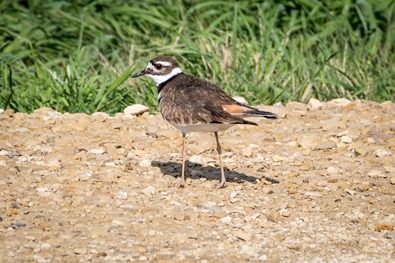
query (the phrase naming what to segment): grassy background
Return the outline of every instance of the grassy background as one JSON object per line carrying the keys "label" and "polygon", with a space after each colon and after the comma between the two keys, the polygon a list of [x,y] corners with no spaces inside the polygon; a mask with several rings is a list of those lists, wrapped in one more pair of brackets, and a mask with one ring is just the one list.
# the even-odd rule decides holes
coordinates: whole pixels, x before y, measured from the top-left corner
{"label": "grassy background", "polygon": [[149,59],[162,54],[175,56],[185,72],[209,79],[218,84],[233,96],[243,96],[253,105],[264,103],[285,102],[292,100],[305,101],[313,97],[323,100],[344,97],[352,99],[358,98],[380,101],[395,99],[395,2],[391,0],[336,0],[314,1],[305,0],[285,1],[193,1],[147,0],[143,1],[103,0],[56,1],[33,0],[22,1],[2,0],[0,6],[0,108],[11,108],[21,112],[30,112],[45,105],[61,112],[87,112],[103,111],[113,114],[134,103],[146,104],[156,112],[156,89],[152,81],[146,78],[130,79],[130,74],[142,70]]}

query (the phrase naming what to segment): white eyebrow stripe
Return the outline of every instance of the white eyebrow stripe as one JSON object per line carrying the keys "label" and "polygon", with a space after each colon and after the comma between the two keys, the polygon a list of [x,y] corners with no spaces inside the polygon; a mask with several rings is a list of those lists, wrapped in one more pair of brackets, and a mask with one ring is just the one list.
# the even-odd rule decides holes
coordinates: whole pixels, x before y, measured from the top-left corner
{"label": "white eyebrow stripe", "polygon": [[163,66],[171,66],[171,63],[170,63],[166,61],[158,61],[155,63],[160,64]]}
{"label": "white eyebrow stripe", "polygon": [[147,68],[153,70],[154,70],[154,67],[152,63],[150,62],[148,62]]}

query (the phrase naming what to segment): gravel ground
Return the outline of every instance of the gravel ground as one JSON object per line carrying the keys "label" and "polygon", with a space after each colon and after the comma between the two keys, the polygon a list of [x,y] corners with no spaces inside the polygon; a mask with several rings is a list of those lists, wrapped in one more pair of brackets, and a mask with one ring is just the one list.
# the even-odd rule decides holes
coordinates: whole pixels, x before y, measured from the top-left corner
{"label": "gravel ground", "polygon": [[87,114],[62,114],[47,108],[41,108],[28,115],[7,110],[0,113],[0,199],[0,262],[120,262],[124,261],[175,262],[395,262],[395,105],[391,102],[350,101],[339,99],[327,102],[312,100],[307,104],[291,102],[285,106],[265,107],[284,117],[278,120],[250,119],[259,122],[259,126],[236,126],[221,134],[220,138],[228,183],[226,189],[216,189],[220,176],[214,136],[210,134],[192,134],[188,137],[187,188],[177,189],[181,167],[181,136],[178,131],[163,121],[160,115],[119,113],[112,117],[103,113]]}

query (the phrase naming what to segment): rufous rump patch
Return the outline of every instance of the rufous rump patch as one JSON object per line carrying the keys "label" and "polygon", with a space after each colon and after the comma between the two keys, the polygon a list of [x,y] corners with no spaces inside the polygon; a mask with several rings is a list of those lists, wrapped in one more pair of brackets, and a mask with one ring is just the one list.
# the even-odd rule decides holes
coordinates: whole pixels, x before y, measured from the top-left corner
{"label": "rufous rump patch", "polygon": [[220,105],[223,109],[225,111],[231,114],[237,114],[244,113],[250,109],[247,108],[239,105],[235,105],[223,104],[221,105]]}

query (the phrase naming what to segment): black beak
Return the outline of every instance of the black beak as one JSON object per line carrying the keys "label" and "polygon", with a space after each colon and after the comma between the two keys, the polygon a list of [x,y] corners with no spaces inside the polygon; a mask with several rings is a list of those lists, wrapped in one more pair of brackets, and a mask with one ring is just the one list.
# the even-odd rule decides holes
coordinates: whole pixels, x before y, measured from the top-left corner
{"label": "black beak", "polygon": [[133,75],[132,74],[132,78],[135,78],[145,75],[145,70],[142,70],[142,71]]}

